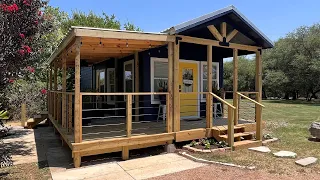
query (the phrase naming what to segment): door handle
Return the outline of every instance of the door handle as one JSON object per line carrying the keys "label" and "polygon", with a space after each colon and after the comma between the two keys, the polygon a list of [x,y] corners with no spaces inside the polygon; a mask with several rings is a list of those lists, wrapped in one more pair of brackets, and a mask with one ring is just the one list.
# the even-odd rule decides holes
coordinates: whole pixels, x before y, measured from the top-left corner
{"label": "door handle", "polygon": [[179,92],[181,92],[181,85],[179,85]]}

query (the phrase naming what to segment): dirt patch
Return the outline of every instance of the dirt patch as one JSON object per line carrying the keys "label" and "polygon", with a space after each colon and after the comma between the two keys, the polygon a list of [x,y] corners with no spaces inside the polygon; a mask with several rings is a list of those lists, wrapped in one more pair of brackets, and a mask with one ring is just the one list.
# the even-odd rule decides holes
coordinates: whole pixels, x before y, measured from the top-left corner
{"label": "dirt patch", "polygon": [[51,175],[49,170],[47,161],[41,161],[43,162],[35,163],[21,164],[13,166],[0,169],[0,179],[3,180],[32,180],[47,180],[51,178]]}
{"label": "dirt patch", "polygon": [[302,179],[320,179],[320,174],[306,174],[302,173],[298,175],[280,175],[268,173],[263,171],[253,170],[249,170],[238,168],[224,166],[218,165],[212,165],[208,166],[205,166],[189,170],[187,170],[175,173],[157,177],[150,179],[155,180],[177,180],[175,179],[184,180],[199,180],[197,179],[206,180],[220,179],[229,180],[235,180],[233,179],[242,180],[253,180],[260,179],[258,180],[281,179],[285,180]]}

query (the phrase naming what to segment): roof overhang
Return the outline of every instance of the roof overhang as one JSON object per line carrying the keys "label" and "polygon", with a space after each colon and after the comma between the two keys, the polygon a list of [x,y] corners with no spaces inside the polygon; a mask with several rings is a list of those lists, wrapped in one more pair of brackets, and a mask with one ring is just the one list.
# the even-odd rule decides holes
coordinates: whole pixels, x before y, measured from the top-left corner
{"label": "roof overhang", "polygon": [[67,57],[67,63],[70,67],[74,63],[75,53],[75,39],[80,36],[81,40],[80,53],[82,61],[83,59],[90,63],[96,63],[105,60],[109,58],[118,58],[122,57],[152,48],[165,45],[169,42],[174,42],[176,37],[163,33],[156,33],[144,32],[130,31],[107,29],[98,28],[78,27],[72,26],[67,36],[63,40],[58,47],[50,57],[49,60],[49,64],[57,59],[61,59],[64,53]]}

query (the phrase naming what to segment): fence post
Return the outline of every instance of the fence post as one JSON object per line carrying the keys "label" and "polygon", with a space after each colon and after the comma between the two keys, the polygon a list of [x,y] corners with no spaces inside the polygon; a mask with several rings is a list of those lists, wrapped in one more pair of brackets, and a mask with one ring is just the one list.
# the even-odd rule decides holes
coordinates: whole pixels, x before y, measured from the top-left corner
{"label": "fence post", "polygon": [[234,109],[229,106],[228,107],[228,133],[227,131],[228,137],[228,145],[232,148],[233,148],[234,142]]}
{"label": "fence post", "polygon": [[23,103],[21,105],[21,126],[26,127],[26,123],[27,119],[26,114],[26,105],[27,104]]}

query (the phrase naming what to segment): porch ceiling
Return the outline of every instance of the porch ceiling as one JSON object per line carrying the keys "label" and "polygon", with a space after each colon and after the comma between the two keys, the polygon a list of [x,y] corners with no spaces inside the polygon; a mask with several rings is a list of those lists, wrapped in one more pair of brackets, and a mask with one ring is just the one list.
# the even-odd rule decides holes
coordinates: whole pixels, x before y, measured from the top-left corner
{"label": "porch ceiling", "polygon": [[75,42],[76,38],[81,37],[80,56],[81,61],[87,64],[91,64],[98,63],[107,59],[112,58],[119,58],[127,56],[138,52],[147,50],[151,48],[162,46],[170,42],[174,42],[175,38],[173,36],[161,33],[152,33],[129,31],[95,28],[77,27],[73,27],[68,34],[64,39],[56,50],[51,56],[48,61],[51,63],[54,61],[58,61],[58,67],[61,67],[62,63],[62,59],[65,54],[67,63],[67,67],[73,67],[76,55],[76,46]]}
{"label": "porch ceiling", "polygon": [[[115,39],[106,38],[88,37],[82,37],[81,39],[80,56],[82,61],[86,61],[86,63],[91,64],[98,63],[107,59],[112,58],[119,58],[127,56],[135,53],[136,52],[144,51],[149,49],[167,44],[167,42],[156,41],[142,40],[137,40]],[[67,54],[67,66],[74,66],[74,62],[76,54],[75,51],[75,47],[72,47]]]}

